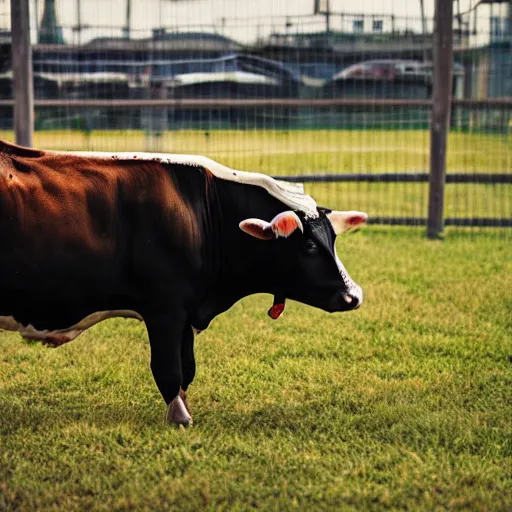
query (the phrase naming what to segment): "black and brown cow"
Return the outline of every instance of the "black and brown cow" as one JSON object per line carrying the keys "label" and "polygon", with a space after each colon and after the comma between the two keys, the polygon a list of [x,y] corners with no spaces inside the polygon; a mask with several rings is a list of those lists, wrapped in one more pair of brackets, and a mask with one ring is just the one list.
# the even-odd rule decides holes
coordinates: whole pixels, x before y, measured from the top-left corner
{"label": "black and brown cow", "polygon": [[132,153],[64,153],[23,148],[0,141],[0,327],[56,347],[66,343],[94,324],[114,316],[138,318],[146,323],[151,349],[151,368],[157,385],[167,405],[169,422],[187,424],[192,420],[183,399],[195,373],[193,329],[204,330],[212,320],[246,295],[263,292],[275,295],[269,315],[277,319],[287,297],[331,312],[353,310],[360,306],[363,298],[361,288],[353,282],[335,253],[335,235],[364,223],[367,215],[357,212],[335,212],[320,207],[298,188],[261,174],[235,171],[206,158],[197,156]]}

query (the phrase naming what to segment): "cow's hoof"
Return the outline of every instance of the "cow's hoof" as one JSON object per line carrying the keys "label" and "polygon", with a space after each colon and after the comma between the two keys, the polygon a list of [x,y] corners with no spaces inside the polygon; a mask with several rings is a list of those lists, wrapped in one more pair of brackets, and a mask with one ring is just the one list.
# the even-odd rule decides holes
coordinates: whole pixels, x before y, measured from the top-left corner
{"label": "cow's hoof", "polygon": [[170,424],[181,425],[188,428],[192,423],[192,418],[187,409],[183,400],[179,394],[168,406],[165,420],[165,424]]}
{"label": "cow's hoof", "polygon": [[191,412],[187,397],[187,392],[180,388],[179,395],[183,401],[184,404],[186,409],[191,416]]}

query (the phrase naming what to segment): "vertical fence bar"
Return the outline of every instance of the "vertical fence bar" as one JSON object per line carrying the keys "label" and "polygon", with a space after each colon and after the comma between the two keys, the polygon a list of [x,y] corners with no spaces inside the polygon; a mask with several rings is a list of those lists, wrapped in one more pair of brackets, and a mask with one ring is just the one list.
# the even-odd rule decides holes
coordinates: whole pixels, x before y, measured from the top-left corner
{"label": "vertical fence bar", "polygon": [[451,106],[452,84],[453,38],[452,26],[453,20],[453,0],[435,0],[435,20],[433,50],[433,98],[430,137],[430,164],[429,197],[427,232],[427,238],[438,238],[443,231],[444,188],[445,182],[447,139]]}
{"label": "vertical fence bar", "polygon": [[29,0],[11,0],[12,57],[14,105],[14,123],[16,143],[25,146],[32,146],[34,121],[34,107],[32,61],[32,54],[30,38]]}

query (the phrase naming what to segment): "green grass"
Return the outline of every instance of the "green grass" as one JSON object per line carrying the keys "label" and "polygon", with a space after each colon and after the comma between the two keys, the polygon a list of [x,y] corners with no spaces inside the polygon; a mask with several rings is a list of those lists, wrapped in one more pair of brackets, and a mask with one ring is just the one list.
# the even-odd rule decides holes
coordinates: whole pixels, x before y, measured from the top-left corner
{"label": "green grass", "polygon": [[[140,131],[93,132],[88,136],[80,132],[36,132],[34,145],[41,148],[67,150],[124,151],[159,151],[173,153],[201,154],[237,169],[263,172],[273,175],[295,175],[319,173],[386,172],[426,172],[429,167],[429,131],[314,130],[294,131],[234,131],[218,130],[210,131],[166,131],[161,138],[147,137]],[[373,216],[427,217],[428,185],[415,183],[370,184],[366,183],[331,183],[329,184],[306,184],[306,191],[314,196],[319,204],[335,208],[363,210]],[[447,172],[512,173],[512,134],[502,135],[451,133],[448,142]],[[446,188],[446,202],[445,215],[449,217],[477,218],[486,217],[512,218],[512,185],[450,184]],[[13,136],[11,132],[0,132],[0,138],[12,140]]]}
{"label": "green grass", "polygon": [[[234,168],[277,175],[306,174],[316,172],[336,173],[401,171],[406,172],[425,172],[429,166],[429,132],[424,130],[311,130],[295,131],[249,130],[245,131],[227,130],[199,131],[185,130],[165,132],[161,137],[146,137],[142,131],[94,131],[90,135],[75,131],[44,131],[35,133],[34,146],[47,149],[110,151],[161,151],[171,153],[202,154]],[[447,172],[510,172],[512,168],[512,134],[504,135],[452,132],[448,139]],[[13,133],[0,131],[0,138],[13,141]]]}
{"label": "green grass", "polygon": [[338,251],[351,274],[364,288],[366,295],[364,306],[356,312],[332,315],[290,302],[284,316],[274,323],[265,316],[272,297],[258,296],[245,299],[219,318],[197,340],[198,375],[189,392],[196,424],[188,430],[163,427],[164,406],[151,377],[145,328],[135,321],[112,320],[95,327],[70,344],[55,350],[21,341],[17,334],[0,333],[0,510],[110,510],[276,510],[512,510],[512,252],[508,238],[500,231],[469,232],[449,230],[445,242],[426,241],[421,230],[371,228],[340,239]]}

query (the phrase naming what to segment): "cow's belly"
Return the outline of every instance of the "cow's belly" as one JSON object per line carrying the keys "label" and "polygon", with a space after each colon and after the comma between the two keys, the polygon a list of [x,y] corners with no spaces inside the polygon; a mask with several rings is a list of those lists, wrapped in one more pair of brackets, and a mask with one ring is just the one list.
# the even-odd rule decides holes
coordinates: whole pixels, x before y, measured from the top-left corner
{"label": "cow's belly", "polygon": [[0,329],[18,332],[26,339],[43,341],[50,345],[58,346],[72,340],[89,328],[98,323],[109,318],[119,317],[126,318],[133,318],[142,321],[141,315],[134,311],[130,310],[112,310],[110,311],[104,311],[96,312],[87,316],[77,323],[71,326],[65,328],[54,330],[43,330],[37,329],[31,325],[24,325],[11,316],[0,316]]}

